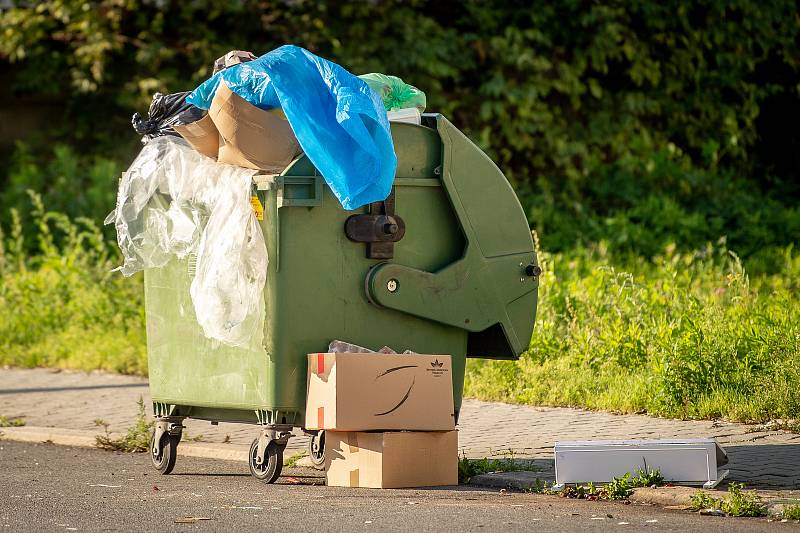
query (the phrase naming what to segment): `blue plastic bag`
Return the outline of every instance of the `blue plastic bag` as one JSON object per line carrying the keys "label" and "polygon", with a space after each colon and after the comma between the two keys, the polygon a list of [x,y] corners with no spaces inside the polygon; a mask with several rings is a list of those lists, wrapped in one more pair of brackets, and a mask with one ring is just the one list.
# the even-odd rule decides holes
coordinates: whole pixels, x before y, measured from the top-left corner
{"label": "blue plastic bag", "polygon": [[305,153],[320,172],[344,208],[348,210],[356,209],[371,202],[385,199],[391,190],[397,164],[389,124],[382,100],[367,84],[338,65],[317,56],[300,47],[285,45],[252,61],[233,66],[218,73],[202,84],[187,98],[187,102],[207,110],[219,83],[225,83],[234,92],[252,104],[263,109],[281,107]]}

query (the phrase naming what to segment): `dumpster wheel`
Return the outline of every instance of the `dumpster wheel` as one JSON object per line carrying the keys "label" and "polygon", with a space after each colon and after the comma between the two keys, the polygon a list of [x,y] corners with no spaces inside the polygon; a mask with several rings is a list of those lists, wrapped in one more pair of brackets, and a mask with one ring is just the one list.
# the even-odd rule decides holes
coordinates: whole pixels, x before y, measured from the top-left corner
{"label": "dumpster wheel", "polygon": [[249,466],[251,475],[257,479],[266,483],[274,483],[280,475],[283,464],[283,453],[284,447],[274,441],[270,441],[266,448],[264,460],[262,464],[257,464],[259,438],[255,438],[251,445],[249,456]]}
{"label": "dumpster wheel", "polygon": [[150,454],[152,463],[155,469],[164,475],[170,474],[175,466],[177,455],[177,449],[181,436],[177,436],[164,433],[161,437],[160,450],[156,453],[154,443],[155,433],[151,436],[150,449]]}
{"label": "dumpster wheel", "polygon": [[314,434],[311,435],[308,446],[308,454],[315,469],[323,469],[325,461],[325,432],[321,430]]}

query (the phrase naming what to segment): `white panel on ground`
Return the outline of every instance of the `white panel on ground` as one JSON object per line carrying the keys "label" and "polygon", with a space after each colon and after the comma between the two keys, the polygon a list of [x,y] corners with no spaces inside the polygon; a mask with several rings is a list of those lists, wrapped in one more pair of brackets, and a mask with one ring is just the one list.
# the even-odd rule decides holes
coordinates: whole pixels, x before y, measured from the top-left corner
{"label": "white panel on ground", "polygon": [[634,475],[640,470],[659,470],[666,481],[677,483],[701,483],[708,487],[714,486],[726,475],[727,471],[720,472],[718,467],[727,464],[727,455],[714,439],[685,439],[683,440],[641,440],[557,442],[554,447],[557,488],[571,483],[608,482],[627,473]]}

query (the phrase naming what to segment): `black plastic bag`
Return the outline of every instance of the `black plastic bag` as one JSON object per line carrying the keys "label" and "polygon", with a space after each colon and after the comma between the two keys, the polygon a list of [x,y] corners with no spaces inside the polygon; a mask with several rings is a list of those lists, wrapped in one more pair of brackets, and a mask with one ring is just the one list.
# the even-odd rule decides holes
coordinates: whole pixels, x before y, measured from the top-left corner
{"label": "black plastic bag", "polygon": [[132,125],[135,131],[143,136],[144,141],[160,136],[167,135],[179,136],[172,126],[191,123],[205,116],[206,111],[186,102],[186,98],[191,92],[181,92],[166,95],[156,92],[149,108],[147,120],[143,118],[137,111],[132,117]]}

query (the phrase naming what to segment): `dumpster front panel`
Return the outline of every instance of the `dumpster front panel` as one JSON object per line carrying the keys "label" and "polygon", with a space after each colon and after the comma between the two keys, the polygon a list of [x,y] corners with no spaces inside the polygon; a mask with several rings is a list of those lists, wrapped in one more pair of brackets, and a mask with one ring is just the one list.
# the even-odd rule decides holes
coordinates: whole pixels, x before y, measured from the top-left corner
{"label": "dumpster front panel", "polygon": [[[191,260],[173,260],[161,268],[148,270],[145,275],[151,391],[154,401],[184,406],[299,412],[304,411],[307,353],[326,351],[331,340],[338,339],[377,349],[387,344],[399,352],[410,350],[421,353],[445,353],[453,356],[454,403],[460,407],[468,333],[461,329],[369,303],[364,286],[368,271],[381,261],[366,258],[365,244],[350,241],[343,230],[346,219],[355,212],[344,211],[309,161],[303,156],[288,169],[277,187],[257,192],[265,210],[261,225],[270,258],[265,293],[266,317],[262,339],[254,339],[247,348],[229,347],[205,338],[195,319],[189,289],[192,278]],[[426,270],[436,270],[460,258],[466,243],[447,196],[435,172],[440,163],[441,150],[436,132],[426,127],[401,128],[396,140],[398,153],[403,155],[395,184],[397,212],[406,223],[407,235],[395,245],[394,262]]]}

